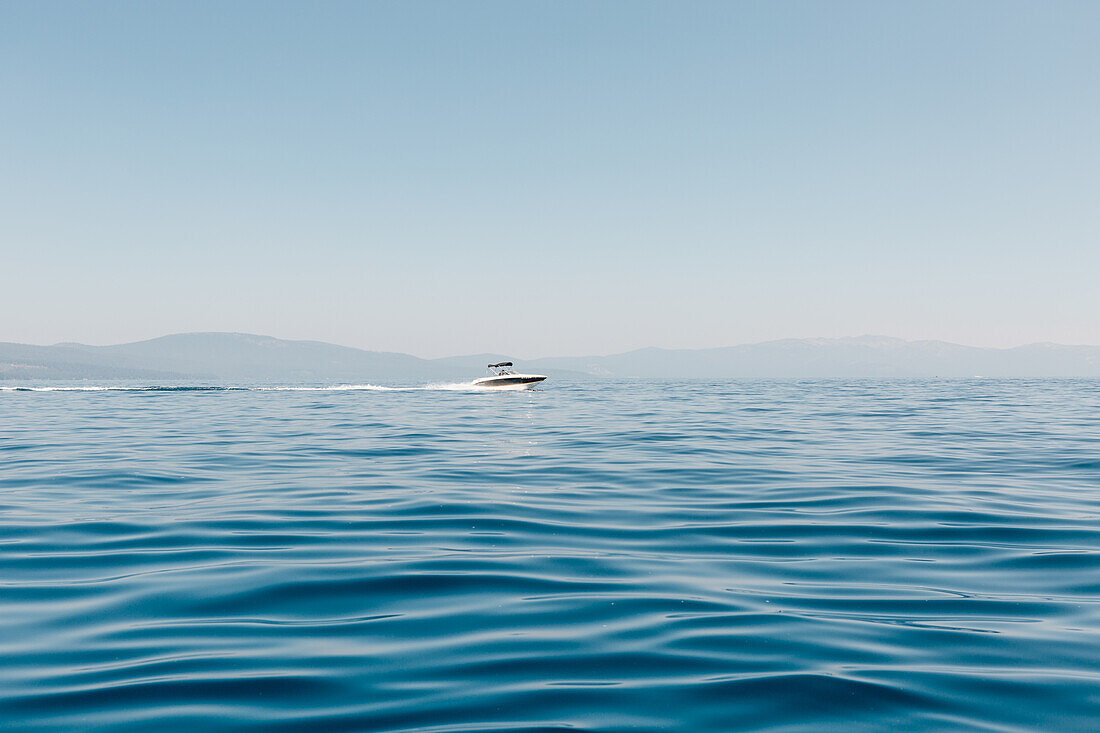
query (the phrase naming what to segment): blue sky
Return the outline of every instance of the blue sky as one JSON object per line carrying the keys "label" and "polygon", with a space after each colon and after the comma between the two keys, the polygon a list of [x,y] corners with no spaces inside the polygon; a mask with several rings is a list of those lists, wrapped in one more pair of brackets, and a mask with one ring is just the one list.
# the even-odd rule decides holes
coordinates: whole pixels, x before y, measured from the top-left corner
{"label": "blue sky", "polygon": [[113,343],[197,330],[245,331],[432,356],[490,351],[523,357],[619,351],[643,346],[706,347],[787,337],[881,334],[996,346],[1042,341],[1100,344],[1100,3],[590,2],[478,3],[8,2],[0,10],[0,341]]}

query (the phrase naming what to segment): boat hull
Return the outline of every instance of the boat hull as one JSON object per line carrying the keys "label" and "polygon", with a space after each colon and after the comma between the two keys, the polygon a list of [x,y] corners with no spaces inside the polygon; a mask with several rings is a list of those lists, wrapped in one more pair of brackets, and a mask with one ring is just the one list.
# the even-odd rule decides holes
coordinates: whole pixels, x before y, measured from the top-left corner
{"label": "boat hull", "polygon": [[481,378],[473,381],[473,386],[481,388],[530,388],[545,380],[547,376],[539,375],[509,374],[505,375]]}

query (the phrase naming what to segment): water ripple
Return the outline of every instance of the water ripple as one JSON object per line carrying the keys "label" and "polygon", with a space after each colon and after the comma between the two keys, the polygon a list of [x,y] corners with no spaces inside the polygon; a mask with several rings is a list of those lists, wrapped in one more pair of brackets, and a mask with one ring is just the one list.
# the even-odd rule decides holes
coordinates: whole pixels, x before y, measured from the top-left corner
{"label": "water ripple", "polygon": [[540,391],[485,394],[464,386],[144,387],[139,385],[4,387],[0,397],[0,714],[6,730],[413,731],[663,731],[1096,730],[1100,722],[1100,383],[1080,380],[802,381],[778,382],[653,382],[557,384]]}

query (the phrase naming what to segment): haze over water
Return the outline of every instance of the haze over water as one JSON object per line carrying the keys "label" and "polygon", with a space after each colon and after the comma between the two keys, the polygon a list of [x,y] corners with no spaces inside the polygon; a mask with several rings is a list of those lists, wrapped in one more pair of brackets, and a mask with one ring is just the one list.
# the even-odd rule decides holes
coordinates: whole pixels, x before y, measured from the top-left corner
{"label": "haze over water", "polygon": [[155,390],[0,391],[0,716],[6,730],[403,731],[790,731],[914,729],[1095,730],[1100,689],[1100,496],[1100,382],[1085,380],[980,380],[551,382],[536,392],[482,393],[463,389]]}

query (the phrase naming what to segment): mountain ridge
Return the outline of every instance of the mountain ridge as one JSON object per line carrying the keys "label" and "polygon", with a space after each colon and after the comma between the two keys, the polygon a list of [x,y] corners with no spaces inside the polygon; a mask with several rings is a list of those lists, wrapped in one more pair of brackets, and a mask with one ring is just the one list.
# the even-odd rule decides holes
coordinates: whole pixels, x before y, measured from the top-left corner
{"label": "mountain ridge", "polygon": [[[907,340],[878,334],[851,337],[786,339],[703,349],[672,349],[648,347],[602,356],[547,357],[520,361],[522,370],[576,378],[847,378],[880,377],[1100,377],[1100,346],[1070,345],[1041,342],[1006,348],[977,347],[936,340]],[[427,359],[396,352],[372,351],[313,340],[287,340],[264,335],[232,332],[189,332],[120,344],[97,346],[68,342],[47,346],[0,342],[0,379],[160,379],[292,381],[463,380],[481,372],[487,363],[515,359],[504,354],[486,353]]]}

